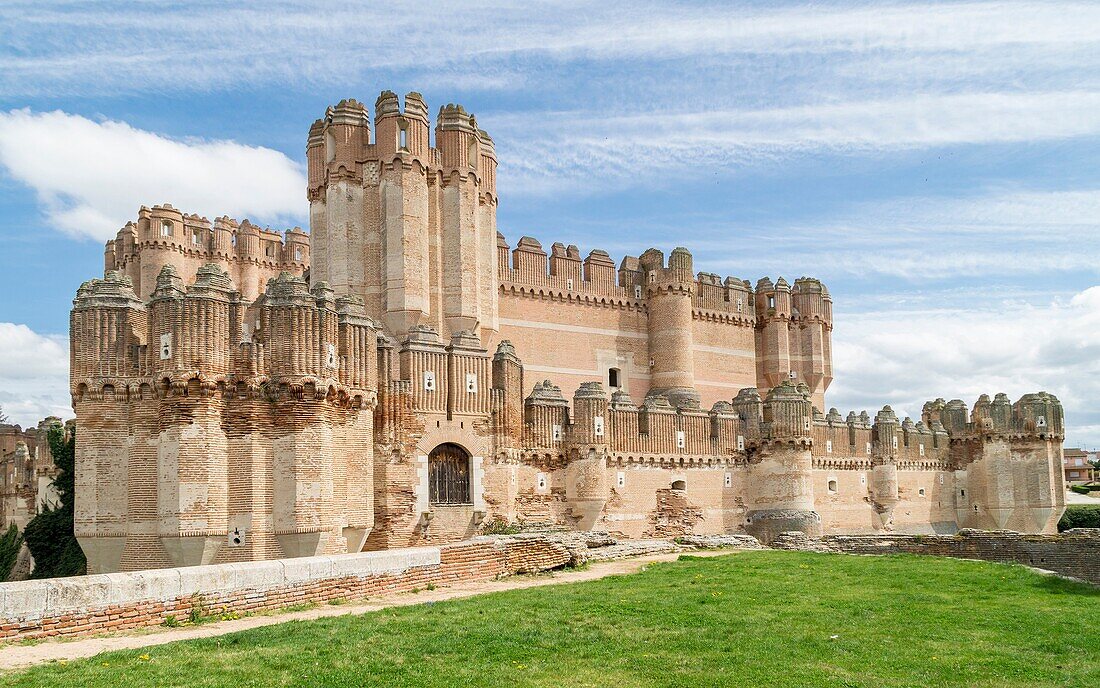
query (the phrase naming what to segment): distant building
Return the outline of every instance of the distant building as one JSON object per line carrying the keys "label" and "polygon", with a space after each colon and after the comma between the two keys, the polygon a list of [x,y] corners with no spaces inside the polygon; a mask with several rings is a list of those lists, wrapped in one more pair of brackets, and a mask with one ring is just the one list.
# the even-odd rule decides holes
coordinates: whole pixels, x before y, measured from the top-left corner
{"label": "distant building", "polygon": [[49,427],[62,424],[59,418],[49,417],[39,422],[37,427],[24,430],[18,425],[0,424],[0,531],[6,530],[13,522],[21,531],[44,505],[56,503],[57,496],[53,486],[53,480],[57,472],[49,446],[47,435]]}
{"label": "distant building", "polygon": [[1100,452],[1091,452],[1078,448],[1065,448],[1063,452],[1063,460],[1064,478],[1066,483],[1081,484],[1097,480],[1097,471],[1090,462],[1100,459]]}

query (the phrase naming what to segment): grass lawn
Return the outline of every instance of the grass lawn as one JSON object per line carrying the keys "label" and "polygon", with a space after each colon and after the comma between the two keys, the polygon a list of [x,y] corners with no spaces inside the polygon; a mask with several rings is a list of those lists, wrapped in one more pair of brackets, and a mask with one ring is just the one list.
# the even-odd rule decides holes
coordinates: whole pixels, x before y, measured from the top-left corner
{"label": "grass lawn", "polygon": [[1035,574],[1021,567],[916,556],[869,557],[765,551],[652,565],[642,573],[582,583],[496,593],[473,598],[307,622],[292,622],[214,638],[105,654],[89,660],[47,665],[0,678],[3,686],[141,686],[506,686],[643,686],[1100,686],[1100,589]]}

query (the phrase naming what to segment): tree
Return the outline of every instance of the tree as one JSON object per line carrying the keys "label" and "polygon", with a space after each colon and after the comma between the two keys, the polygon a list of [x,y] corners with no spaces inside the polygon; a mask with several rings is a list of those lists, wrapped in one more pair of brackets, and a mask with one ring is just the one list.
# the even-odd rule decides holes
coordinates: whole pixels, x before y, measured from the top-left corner
{"label": "tree", "polygon": [[24,529],[24,539],[36,563],[30,578],[43,578],[81,575],[86,572],[86,559],[74,534],[75,492],[75,428],[67,434],[63,426],[55,425],[49,428],[47,437],[55,465],[59,469],[53,483],[59,499],[59,504],[47,505]]}
{"label": "tree", "polygon": [[0,407],[0,423],[7,423],[9,422],[9,418],[3,411],[3,409],[1,405]]}
{"label": "tree", "polygon": [[7,580],[17,560],[23,541],[15,524],[11,524],[7,532],[0,536],[0,582]]}

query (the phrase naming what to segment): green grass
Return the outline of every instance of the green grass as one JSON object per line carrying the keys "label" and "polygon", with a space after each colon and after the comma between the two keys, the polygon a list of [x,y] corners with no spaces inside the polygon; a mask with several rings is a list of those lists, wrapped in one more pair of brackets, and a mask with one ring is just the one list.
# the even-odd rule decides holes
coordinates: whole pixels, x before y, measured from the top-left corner
{"label": "green grass", "polygon": [[102,655],[89,660],[47,665],[0,679],[5,686],[189,686],[517,686],[843,686],[1100,686],[1100,589],[1036,574],[1022,567],[914,556],[869,557],[765,551],[652,565],[642,573],[583,583],[504,592],[466,599],[321,620],[286,623],[220,637]]}

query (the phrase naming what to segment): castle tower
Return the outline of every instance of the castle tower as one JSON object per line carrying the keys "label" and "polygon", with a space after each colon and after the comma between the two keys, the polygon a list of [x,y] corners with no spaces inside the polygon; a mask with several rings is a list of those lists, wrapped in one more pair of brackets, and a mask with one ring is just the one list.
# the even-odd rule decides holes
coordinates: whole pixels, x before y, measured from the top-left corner
{"label": "castle tower", "polygon": [[570,436],[574,457],[567,466],[566,481],[566,498],[569,504],[571,516],[577,520],[578,528],[586,530],[593,528],[609,497],[609,488],[607,476],[607,458],[610,439],[610,430],[608,426],[608,399],[600,382],[584,382],[576,391],[573,404],[574,416]]}
{"label": "castle tower", "polygon": [[372,173],[364,179],[363,160],[370,142],[370,124],[364,104],[349,98],[327,109],[324,120],[316,120],[310,129],[306,150],[308,175],[307,196],[310,203],[310,228],[311,278],[329,283],[338,294],[354,293],[363,296],[363,280],[355,281],[357,266],[362,264],[366,257],[363,253],[373,248],[375,273],[377,268],[379,246],[376,227],[367,228],[362,225],[368,213],[377,214],[377,202],[368,208],[371,199],[364,199],[364,189],[369,181],[377,187],[377,162]]}
{"label": "castle tower", "polygon": [[876,528],[884,530],[892,530],[893,512],[899,500],[897,461],[899,450],[898,434],[900,427],[898,417],[888,404],[875,417],[872,432],[873,451],[872,460],[872,499],[877,519]]}
{"label": "castle tower", "polygon": [[518,447],[522,441],[524,428],[523,381],[523,367],[511,342],[503,339],[499,344],[492,360],[492,369],[493,411],[497,421],[497,430],[501,436],[501,443],[507,447]]}
{"label": "castle tower", "polygon": [[666,269],[662,252],[656,249],[648,249],[639,258],[641,268],[645,273],[651,384],[648,396],[665,395],[675,407],[694,408],[699,407],[699,395],[694,385],[692,302],[695,287],[691,254],[685,248],[679,247],[672,251]]}
{"label": "castle tower", "polygon": [[440,155],[440,226],[442,307],[446,330],[450,331],[487,329],[493,331],[497,330],[497,245],[495,181],[496,156],[491,139],[477,127],[476,119],[457,104],[440,107],[436,125],[436,142]]}
{"label": "castle tower", "polygon": [[[771,389],[762,405],[761,437],[750,445],[749,471],[746,494],[746,530],[766,545],[784,531],[800,531],[816,537],[821,534],[821,518],[815,510],[812,479],[811,430],[812,407],[807,390],[800,388],[788,380]],[[751,397],[739,395],[734,407],[745,412],[751,408]]]}
{"label": "castle tower", "polygon": [[831,346],[832,316],[832,300],[825,286],[817,279],[802,277],[796,280],[791,292],[792,314],[796,319],[797,328],[791,334],[799,340],[796,349],[802,354],[791,363],[798,381],[805,382],[811,390],[811,400],[816,408],[824,409],[824,394],[832,380]]}
{"label": "castle tower", "polygon": [[790,339],[791,299],[791,288],[782,277],[774,284],[766,277],[757,281],[755,298],[757,321],[756,339],[758,386],[763,389],[770,389],[790,379],[793,371],[791,362],[792,348]]}
{"label": "castle tower", "polygon": [[495,181],[496,157],[491,139],[461,106],[449,105],[440,108],[435,130],[436,148],[431,148],[428,109],[419,93],[407,93],[403,109],[397,94],[385,90],[376,101],[374,117],[375,140],[371,142],[367,111],[358,101],[342,101],[311,127],[307,147],[309,176],[308,195],[311,206],[311,279],[327,281],[336,292],[361,296],[368,316],[384,323],[388,332],[400,339],[417,326],[431,327],[447,342],[455,332],[472,331],[487,345],[497,329],[497,246]]}
{"label": "castle tower", "polygon": [[76,490],[74,532],[87,557],[90,571],[117,570],[127,539],[128,524],[133,518],[128,509],[127,486],[129,478],[126,445],[118,439],[127,436],[129,418],[123,406],[115,402],[128,392],[121,382],[138,372],[132,352],[141,352],[146,342],[147,311],[135,293],[130,279],[117,272],[107,272],[104,277],[83,283],[78,290],[70,317],[70,377],[74,411],[80,424],[81,441],[76,444],[75,465]]}

